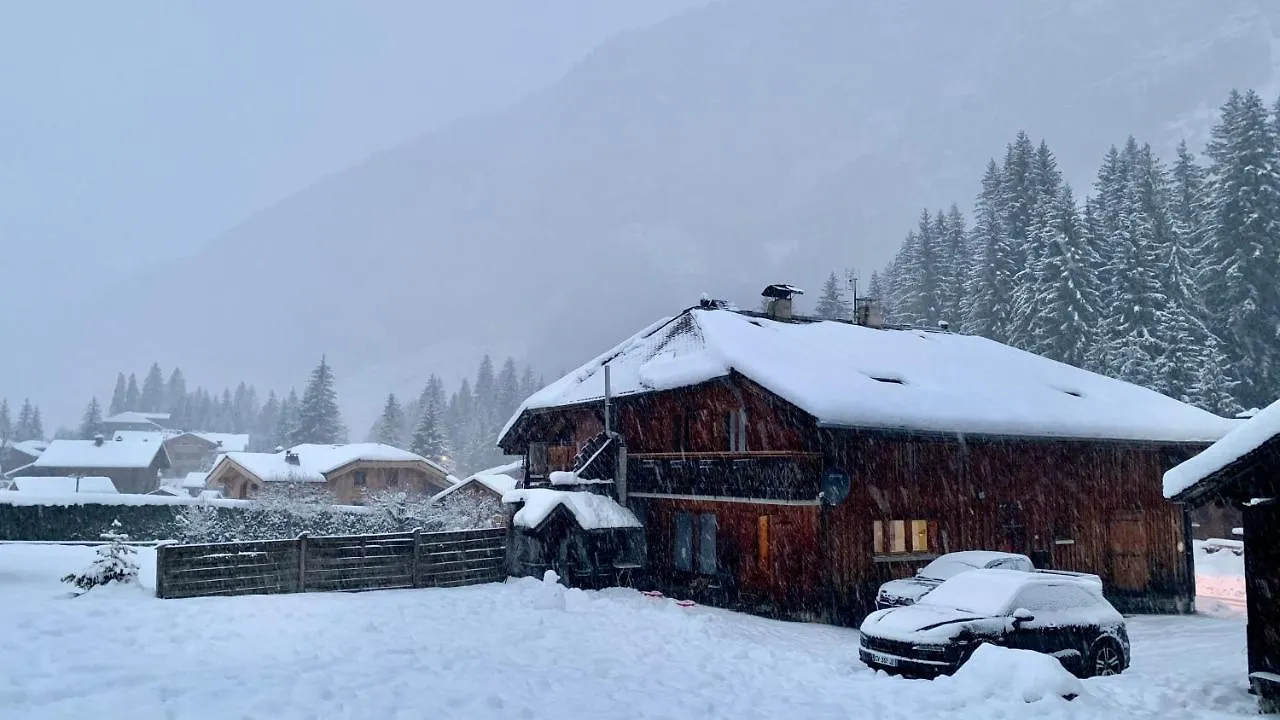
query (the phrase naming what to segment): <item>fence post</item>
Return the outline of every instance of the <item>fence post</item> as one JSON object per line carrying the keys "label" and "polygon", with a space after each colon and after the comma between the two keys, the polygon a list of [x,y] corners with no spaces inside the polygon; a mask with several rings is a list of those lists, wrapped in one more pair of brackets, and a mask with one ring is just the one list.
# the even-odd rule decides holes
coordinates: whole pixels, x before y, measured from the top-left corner
{"label": "fence post", "polygon": [[296,591],[300,593],[305,591],[306,556],[307,540],[309,533],[305,532],[300,533],[297,539],[297,551],[298,555],[297,562],[297,582]]}
{"label": "fence post", "polygon": [[413,588],[420,588],[421,574],[419,568],[419,563],[422,528],[416,526],[413,531],[412,561],[411,568],[411,583]]}
{"label": "fence post", "polygon": [[164,583],[164,570],[166,562],[166,551],[167,545],[162,544],[156,547],[155,589],[156,597],[162,599],[166,597]]}

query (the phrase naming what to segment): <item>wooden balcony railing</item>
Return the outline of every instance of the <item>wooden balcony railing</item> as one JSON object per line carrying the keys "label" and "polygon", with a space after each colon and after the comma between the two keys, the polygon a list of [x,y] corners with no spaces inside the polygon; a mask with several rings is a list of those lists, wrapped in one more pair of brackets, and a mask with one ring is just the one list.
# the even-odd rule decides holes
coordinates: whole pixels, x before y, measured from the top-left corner
{"label": "wooden balcony railing", "polygon": [[758,452],[714,452],[710,453],[658,453],[632,454],[628,456],[627,477],[629,492],[718,497],[734,497],[781,501],[815,500],[818,494],[822,467],[822,455],[815,453]]}

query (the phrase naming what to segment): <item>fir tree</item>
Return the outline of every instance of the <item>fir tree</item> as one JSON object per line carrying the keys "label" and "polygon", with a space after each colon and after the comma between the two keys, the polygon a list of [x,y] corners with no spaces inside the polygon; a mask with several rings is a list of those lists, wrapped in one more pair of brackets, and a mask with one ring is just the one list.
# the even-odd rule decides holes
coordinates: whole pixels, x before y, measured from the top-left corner
{"label": "fir tree", "polygon": [[983,336],[1002,343],[1008,339],[1008,322],[1012,309],[1013,280],[1019,269],[1017,257],[1001,216],[1003,175],[993,159],[988,164],[982,183],[982,190],[975,205],[974,226],[970,243],[975,256],[974,270],[967,283],[964,326],[965,332]]}
{"label": "fir tree", "polygon": [[85,572],[78,574],[72,573],[63,577],[62,581],[72,584],[83,593],[97,587],[114,582],[125,584],[136,583],[139,568],[135,558],[136,551],[128,545],[129,535],[123,532],[120,522],[117,518],[112,523],[111,528],[100,536],[108,543],[97,547],[97,557],[92,566]]}
{"label": "fir tree", "polygon": [[373,441],[394,447],[401,448],[405,446],[404,438],[405,416],[400,404],[394,393],[390,393],[387,398],[382,414],[375,425],[373,436]]}
{"label": "fir tree", "polygon": [[1221,121],[1213,130],[1209,150],[1208,228],[1204,252],[1203,288],[1210,329],[1223,343],[1224,352],[1241,376],[1236,396],[1247,407],[1263,407],[1280,395],[1280,286],[1275,279],[1280,276],[1280,155],[1275,127],[1260,97],[1252,91],[1243,94],[1233,91],[1223,108]]}
{"label": "fir tree", "polygon": [[284,441],[276,435],[279,423],[281,408],[280,401],[274,391],[269,391],[267,399],[263,404],[255,423],[252,433],[251,438],[256,449],[260,451],[269,451],[278,445],[282,445]]}
{"label": "fir tree", "polygon": [[[952,204],[939,229],[940,236],[939,285],[940,319],[947,321],[951,327],[959,329],[963,315],[962,306],[965,293],[965,285],[970,272],[971,263],[965,221],[957,205]],[[873,273],[872,284],[879,282],[877,276]],[[874,298],[876,290],[872,288],[871,293]]]}
{"label": "fir tree", "polygon": [[414,431],[410,446],[410,451],[436,462],[444,462],[449,454],[447,442],[440,426],[440,418],[439,409],[434,402],[426,402],[421,416]]}
{"label": "fir tree", "polygon": [[135,375],[131,373],[128,378],[125,399],[125,411],[136,411],[140,410],[140,393]]}
{"label": "fir tree", "polygon": [[320,363],[313,371],[309,383],[304,392],[298,412],[298,427],[292,438],[294,444],[308,443],[325,444],[341,443],[345,440],[346,432],[342,422],[337,400],[334,378],[326,360],[323,356]]}
{"label": "fir tree", "polygon": [[295,389],[291,389],[289,394],[281,403],[279,419],[274,435],[276,446],[270,447],[271,451],[277,446],[286,446],[292,443],[300,428],[300,419],[299,415],[301,403]]}
{"label": "fir tree", "polygon": [[514,358],[508,357],[497,377],[496,402],[496,418],[503,422],[514,412],[525,397],[521,394],[520,383]]}
{"label": "fir tree", "polygon": [[527,398],[539,390],[543,386],[535,378],[534,372],[530,366],[526,366],[521,379],[521,393],[522,399]]}
{"label": "fir tree", "polygon": [[180,428],[186,427],[190,421],[188,417],[188,395],[185,377],[181,370],[175,367],[170,374],[165,390],[167,403],[164,411],[170,413],[172,426]]}
{"label": "fir tree", "polygon": [[6,469],[5,464],[10,444],[13,440],[13,426],[7,399],[0,398],[0,474]]}
{"label": "fir tree", "polygon": [[819,300],[815,309],[815,313],[818,317],[826,319],[849,319],[851,315],[851,309],[838,280],[836,273],[832,272],[824,283]]}
{"label": "fir tree", "polygon": [[1034,305],[1037,311],[1029,319],[1028,350],[1077,367],[1086,367],[1090,350],[1096,341],[1094,332],[1099,316],[1099,298],[1096,272],[1099,262],[1085,235],[1070,186],[1063,184],[1054,202],[1041,209],[1046,215],[1038,232],[1037,243],[1044,251],[1037,280],[1038,297]]}
{"label": "fir tree", "polygon": [[101,407],[95,395],[84,411],[78,433],[79,439],[90,440],[103,433],[103,417]]}
{"label": "fir tree", "polygon": [[40,425],[38,411],[31,403],[29,399],[25,398],[13,427],[13,442],[24,442],[30,440],[42,439],[43,431]]}
{"label": "fir tree", "polygon": [[123,373],[118,373],[109,408],[109,414],[114,415],[123,412],[127,409],[126,405],[127,401],[127,387],[125,377]]}
{"label": "fir tree", "polygon": [[139,401],[141,410],[145,412],[162,412],[166,405],[164,376],[158,363],[153,363],[143,382],[141,394]]}

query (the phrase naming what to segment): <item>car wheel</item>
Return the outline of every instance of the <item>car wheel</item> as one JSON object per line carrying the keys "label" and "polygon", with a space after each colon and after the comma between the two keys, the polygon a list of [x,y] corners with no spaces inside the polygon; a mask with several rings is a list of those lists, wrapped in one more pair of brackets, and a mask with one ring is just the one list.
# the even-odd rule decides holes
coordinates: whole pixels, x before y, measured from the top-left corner
{"label": "car wheel", "polygon": [[1089,657],[1086,669],[1087,676],[1093,677],[1118,675],[1123,671],[1124,667],[1123,653],[1119,646],[1114,640],[1104,637],[1095,643]]}

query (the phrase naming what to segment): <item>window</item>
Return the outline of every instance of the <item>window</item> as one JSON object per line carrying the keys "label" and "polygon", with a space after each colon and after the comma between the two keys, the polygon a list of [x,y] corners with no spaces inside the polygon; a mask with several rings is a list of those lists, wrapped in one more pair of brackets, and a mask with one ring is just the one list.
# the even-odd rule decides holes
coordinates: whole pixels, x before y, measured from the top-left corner
{"label": "window", "polygon": [[926,520],[893,520],[885,521],[875,520],[873,524],[873,553],[877,555],[910,554],[932,554],[937,551],[938,543],[937,523]]}
{"label": "window", "polygon": [[528,471],[528,475],[534,477],[545,477],[548,473],[548,444],[544,442],[535,442],[528,445],[528,460],[527,465]]}
{"label": "window", "polygon": [[699,515],[698,567],[698,571],[703,574],[714,574],[717,570],[716,535],[717,527],[715,515],[708,513]]}
{"label": "window", "polygon": [[1035,585],[1022,589],[1017,595],[1010,610],[1022,608],[1034,613],[1041,612],[1059,611],[1079,606],[1085,603],[1086,598],[1071,592],[1074,588],[1048,585]]}
{"label": "window", "polygon": [[728,441],[728,451],[733,452],[747,452],[747,417],[746,410],[741,408],[736,411],[725,413],[724,419]]}
{"label": "window", "polygon": [[675,569],[688,572],[692,571],[693,556],[692,517],[689,513],[677,512],[674,517],[674,526],[675,534],[673,546],[673,565]]}
{"label": "window", "polygon": [[359,486],[365,486],[367,483],[367,476],[365,471],[356,471],[354,474],[354,485]]}

